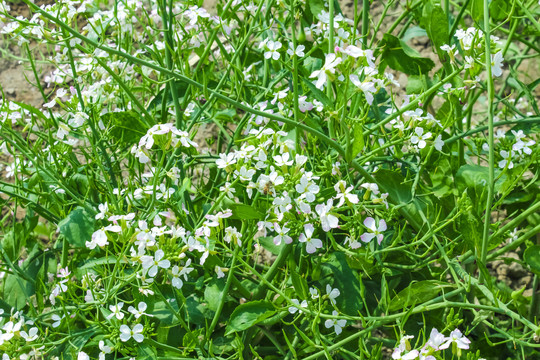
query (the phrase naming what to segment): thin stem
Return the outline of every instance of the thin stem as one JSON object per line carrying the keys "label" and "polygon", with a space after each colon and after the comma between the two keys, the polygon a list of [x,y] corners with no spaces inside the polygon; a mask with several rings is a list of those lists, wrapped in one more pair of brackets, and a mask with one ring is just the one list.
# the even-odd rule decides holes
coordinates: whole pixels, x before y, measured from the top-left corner
{"label": "thin stem", "polygon": [[[488,108],[487,112],[488,118],[488,134],[489,156],[488,181],[488,189],[485,209],[484,224],[482,240],[480,251],[480,261],[485,265],[488,250],[489,238],[489,230],[491,219],[491,212],[494,190],[495,174],[494,176],[495,164],[494,154],[495,150],[494,145],[494,132],[493,109],[494,89],[491,65],[491,45],[490,32],[489,9],[489,0],[484,0],[484,12],[485,54],[485,62],[487,74],[487,79],[488,97],[487,104]],[[481,271],[480,276],[480,281],[483,282],[483,274]]]}

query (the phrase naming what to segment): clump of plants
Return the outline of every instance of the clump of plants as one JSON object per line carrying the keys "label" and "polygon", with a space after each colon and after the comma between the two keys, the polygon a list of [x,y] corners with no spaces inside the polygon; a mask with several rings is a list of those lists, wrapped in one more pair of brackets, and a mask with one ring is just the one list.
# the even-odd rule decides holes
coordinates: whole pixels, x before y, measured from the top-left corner
{"label": "clump of plants", "polygon": [[[533,359],[540,345],[538,277],[540,273],[538,147],[538,74],[523,72],[524,65],[538,60],[539,4],[534,1],[355,1],[351,18],[344,15],[337,0],[218,1],[214,9],[204,8],[201,1],[59,1],[46,4],[24,0],[17,3],[0,1],[0,29],[6,54],[17,59],[42,97],[42,106],[34,107],[2,92],[0,127],[2,216],[0,220],[0,353],[5,359],[424,359]],[[530,279],[518,288],[496,276],[501,260],[524,271]]]}

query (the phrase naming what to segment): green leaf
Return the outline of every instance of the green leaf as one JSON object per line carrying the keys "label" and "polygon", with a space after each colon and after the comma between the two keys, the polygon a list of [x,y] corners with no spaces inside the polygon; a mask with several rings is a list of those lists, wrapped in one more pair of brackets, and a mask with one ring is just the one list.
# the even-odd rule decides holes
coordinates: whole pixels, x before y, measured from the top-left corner
{"label": "green leaf", "polygon": [[473,212],[474,207],[472,205],[472,201],[468,195],[464,193],[458,204],[459,204],[459,208],[468,209],[461,214],[458,222],[460,231],[462,234],[464,239],[468,245],[469,250],[479,250],[482,237],[482,222],[478,218]]}
{"label": "green leaf", "polygon": [[59,222],[58,227],[61,235],[65,237],[70,245],[81,248],[85,247],[85,242],[90,240],[94,231],[95,219],[93,215],[88,213],[84,208],[78,207],[69,213],[69,215],[63,220]]}
{"label": "green leaf", "polygon": [[480,23],[482,22],[484,15],[484,8],[483,6],[484,0],[471,0],[470,5],[470,7],[471,15],[475,22]]}
{"label": "green leaf", "polygon": [[265,249],[271,253],[276,256],[280,253],[280,249],[282,247],[277,245],[273,242],[273,237],[261,237],[260,239],[259,237],[259,242],[263,247]]}
{"label": "green leaf", "polygon": [[389,307],[389,311],[395,311],[409,306],[426,302],[436,297],[443,288],[454,287],[453,285],[435,280],[425,280],[423,281],[415,282],[405,289],[399,292],[391,301]]}
{"label": "green leaf", "polygon": [[242,204],[232,204],[228,206],[232,211],[233,215],[231,217],[232,219],[251,220],[258,220],[263,218],[263,214],[250,205]]}
{"label": "green leaf", "polygon": [[421,37],[428,36],[427,31],[418,26],[414,26],[407,29],[407,30],[401,38],[402,41],[405,42],[417,37]]}
{"label": "green leaf", "polygon": [[441,45],[448,44],[449,38],[449,27],[447,14],[445,12],[439,5],[433,6],[429,3],[424,7],[424,11],[423,15],[424,19],[423,23],[425,24],[428,35],[436,49],[438,53],[442,54]]}
{"label": "green leaf", "polygon": [[240,332],[247,329],[261,321],[274,315],[276,312],[273,305],[268,301],[253,301],[238,306],[231,315],[230,321],[226,329],[226,335],[227,335],[233,332]]}
{"label": "green leaf", "polygon": [[215,312],[219,305],[221,299],[223,295],[223,291],[226,282],[225,278],[219,279],[214,278],[210,282],[206,287],[204,293],[204,297],[209,309]]}
{"label": "green leaf", "polygon": [[384,187],[384,191],[386,191],[400,203],[404,204],[409,203],[412,199],[411,188],[407,184],[406,186],[404,177],[400,174],[394,171],[384,169],[380,169],[375,175],[377,182]]}
{"label": "green leaf", "polygon": [[523,257],[524,261],[528,264],[532,271],[536,273],[538,275],[540,275],[540,245],[535,245],[528,247],[525,251]]}
{"label": "green leaf", "polygon": [[325,107],[330,106],[331,106],[331,102],[329,98],[319,89],[310,81],[307,79],[302,77],[302,81],[303,80],[305,85],[308,87],[310,91],[312,96],[317,100],[321,102]]}
{"label": "green leaf", "polygon": [[326,11],[327,9],[326,8],[323,0],[307,0],[307,6],[309,9],[312,15],[316,18],[322,11]]}
{"label": "green leaf", "polygon": [[492,19],[498,21],[505,20],[509,15],[512,5],[510,1],[506,0],[492,0],[491,4],[489,5],[489,9],[490,15]]}
{"label": "green leaf", "polygon": [[364,143],[363,132],[362,125],[360,124],[355,124],[354,129],[352,152],[352,158],[354,159],[363,149],[365,144]]}
{"label": "green leaf", "polygon": [[109,129],[109,137],[119,144],[126,146],[132,145],[138,142],[142,136],[146,134],[148,128],[141,120],[139,115],[134,111],[123,111],[119,112],[112,112],[104,114],[101,118],[103,122]]}
{"label": "green leaf", "polygon": [[336,300],[337,307],[348,315],[355,315],[363,308],[363,304],[361,294],[361,287],[357,272],[351,269],[347,261],[346,255],[341,252],[335,252],[329,256],[329,260],[321,265],[321,270],[324,276],[331,276],[332,280],[332,286],[340,291],[341,295]]}
{"label": "green leaf", "polygon": [[16,309],[21,310],[25,306],[27,301],[34,293],[34,286],[30,282],[23,279],[16,275],[8,274],[4,282],[4,290],[3,288],[5,302]]}
{"label": "green leaf", "polygon": [[382,56],[384,60],[392,69],[403,72],[409,75],[419,75],[428,73],[435,65],[431,59],[427,58],[423,58],[420,54],[398,38],[388,33],[383,35],[383,38],[381,42],[381,46],[384,50]]}

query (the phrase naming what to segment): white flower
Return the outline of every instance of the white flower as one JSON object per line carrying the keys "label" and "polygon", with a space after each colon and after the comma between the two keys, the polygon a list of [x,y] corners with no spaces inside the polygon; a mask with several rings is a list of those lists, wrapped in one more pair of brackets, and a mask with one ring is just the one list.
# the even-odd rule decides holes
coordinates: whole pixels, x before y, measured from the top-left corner
{"label": "white flower", "polygon": [[90,360],[90,359],[89,355],[82,351],[81,351],[78,353],[77,360]]}
{"label": "white flower", "polygon": [[376,221],[371,217],[369,217],[364,220],[364,224],[370,232],[363,233],[361,236],[361,240],[366,243],[370,241],[376,236],[379,246],[382,241],[384,236],[380,233],[384,231],[388,228],[387,227],[386,223],[382,218],[378,223],[377,227]]}
{"label": "white flower", "polygon": [[[338,335],[342,332],[342,328],[347,325],[346,324],[346,320],[342,319],[338,320],[339,319],[327,319],[325,322],[325,327],[328,328],[334,327],[334,332],[335,330],[336,335]],[[337,311],[333,310],[333,315],[336,316],[338,315]]]}
{"label": "white flower", "polygon": [[281,42],[277,41],[276,42],[272,41],[267,41],[266,46],[268,50],[264,54],[265,59],[269,59],[272,58],[273,60],[277,60],[281,57],[278,51],[282,46]]}
{"label": "white flower", "polygon": [[299,57],[303,57],[305,54],[304,55],[305,46],[303,45],[298,45],[295,51],[293,48],[293,44],[291,43],[289,43],[289,49],[287,50],[287,54],[291,55],[289,56],[293,56],[295,55]]}
{"label": "white flower", "polygon": [[298,100],[299,104],[299,110],[304,113],[304,112],[309,111],[313,109],[313,103],[310,102],[306,100],[307,98],[307,96],[300,96]]}
{"label": "white flower", "polygon": [[273,240],[274,244],[279,246],[283,240],[286,244],[290,244],[292,242],[292,238],[289,236],[287,234],[290,229],[285,226],[285,224],[282,228],[278,223],[274,223],[274,229],[277,234],[274,238]]}
{"label": "white flower", "polygon": [[226,167],[235,163],[236,163],[235,154],[233,153],[226,154],[222,153],[223,154],[219,154],[220,158],[221,159],[216,160],[216,164],[218,167],[219,168],[226,168]]}
{"label": "white flower", "polygon": [[240,171],[235,171],[235,175],[237,175],[240,179],[242,181],[251,181],[252,178],[256,171],[257,170],[251,169],[248,170],[245,166],[240,167]]}
{"label": "white flower", "polygon": [[428,133],[424,134],[423,135],[424,129],[420,127],[416,127],[415,130],[416,135],[411,136],[411,143],[417,145],[419,149],[423,149],[426,145],[426,140],[430,138],[431,138],[432,134],[431,132],[426,132]]}
{"label": "white flower", "polygon": [[134,329],[130,329],[127,325],[121,325],[120,328],[120,340],[124,342],[126,342],[131,338],[132,338],[139,343],[140,343],[144,340],[144,336],[142,334],[144,328],[142,324],[137,324],[132,328]]}
{"label": "white flower", "polygon": [[106,202],[102,204],[100,204],[98,205],[99,213],[95,215],[95,220],[104,219],[106,214],[108,211],[108,203]]}
{"label": "white flower", "polygon": [[437,351],[441,350],[441,346],[447,339],[446,337],[435,328],[433,328],[430,334],[430,338],[428,340],[425,347],[429,347]]}
{"label": "white flower", "polygon": [[297,306],[290,306],[288,309],[288,311],[292,314],[293,314],[300,310],[301,311],[298,307],[307,308],[308,304],[306,300],[303,300],[301,304],[298,299],[291,299],[291,302]]}
{"label": "white flower", "polygon": [[289,153],[285,153],[282,155],[277,155],[273,156],[273,158],[276,164],[276,166],[280,167],[285,166],[291,166],[293,163],[293,159],[289,160],[290,156],[290,154]]}
{"label": "white flower", "polygon": [[513,151],[508,152],[504,150],[502,150],[501,149],[500,154],[503,158],[498,164],[499,168],[504,169],[507,165],[508,167],[508,169],[512,169],[514,166],[513,162],[511,160],[513,156]]}
{"label": "white flower", "polygon": [[336,304],[336,300],[335,299],[340,296],[340,292],[339,289],[335,288],[333,288],[328,284],[327,283],[326,289],[327,295],[331,303],[334,305]]}
{"label": "white flower", "polygon": [[225,274],[222,269],[221,267],[216,265],[214,269],[214,270],[216,274],[218,279],[222,278],[226,275]]}
{"label": "white flower", "polygon": [[346,183],[343,179],[339,181],[334,186],[335,191],[336,189],[337,194],[335,198],[339,200],[338,205],[337,203],[336,207],[340,207],[344,204],[346,200],[353,204],[358,204],[359,200],[357,195],[350,193],[353,189],[352,185],[347,188],[346,187]]}
{"label": "white flower", "polygon": [[64,315],[61,316],[63,317],[58,316],[57,314],[53,314],[52,317],[53,322],[52,327],[55,328],[59,326],[60,326],[61,323],[63,318],[66,316]]}
{"label": "white flower", "polygon": [[451,345],[449,344],[455,343],[458,349],[469,349],[469,345],[471,341],[463,335],[459,329],[456,329],[451,332],[449,337],[448,337],[446,342],[440,346],[440,349],[446,349]]}
{"label": "white flower", "polygon": [[418,351],[419,350],[411,350],[410,344],[409,343],[409,339],[413,339],[413,336],[404,336],[400,341],[399,345],[395,348],[392,354],[392,359],[397,360],[411,360],[415,359],[420,355]]}
{"label": "white flower", "polygon": [[492,75],[496,77],[498,77],[502,75],[502,71],[503,61],[504,59],[501,50],[494,55],[492,55],[491,64]]}
{"label": "white flower", "polygon": [[106,231],[114,232],[119,233],[123,229],[117,225],[109,225],[94,232],[92,235],[91,241],[86,241],[85,244],[87,248],[91,250],[98,246],[102,248],[109,244],[107,238]]}
{"label": "white flower", "polygon": [[375,183],[364,183],[360,185],[362,186],[360,187],[367,189],[365,190],[369,191],[375,195],[379,194],[379,189],[377,184]]}
{"label": "white flower", "polygon": [[110,346],[106,345],[104,341],[100,339],[99,344],[99,348],[101,352],[100,352],[99,356],[99,360],[105,360],[105,355],[110,353],[112,352],[112,348]]}
{"label": "white flower", "polygon": [[317,185],[304,174],[303,174],[300,180],[300,183],[295,186],[296,191],[300,194],[299,200],[305,198],[307,202],[312,202],[315,200],[315,196],[320,190],[319,186]]}
{"label": "white flower", "polygon": [[310,76],[310,78],[317,78],[315,85],[318,89],[322,89],[326,83],[329,75],[335,74],[335,67],[341,63],[342,58],[336,58],[336,53],[329,53],[331,54],[326,54],[325,63],[321,69],[313,72]]}
{"label": "white flower", "polygon": [[358,76],[352,73],[349,77],[352,83],[357,87],[364,93],[367,102],[370,106],[373,102],[373,98],[374,100],[373,94],[377,92],[377,90],[374,85],[374,82],[368,81],[361,82]]}
{"label": "white flower", "polygon": [[38,328],[36,327],[32,327],[27,333],[24,331],[20,331],[20,336],[26,340],[26,342],[30,342],[36,340],[38,337]]}
{"label": "white flower", "polygon": [[442,140],[442,136],[440,133],[435,140],[434,142],[434,146],[436,150],[441,151],[442,151],[442,147],[444,146],[444,141]]}
{"label": "white flower", "polygon": [[310,254],[315,253],[318,248],[322,248],[323,244],[321,240],[316,238],[312,238],[314,230],[314,226],[311,224],[305,224],[304,227],[304,233],[300,234],[299,238],[299,242],[306,242],[306,252]]}
{"label": "white flower", "polygon": [[332,199],[328,199],[327,204],[319,204],[315,207],[315,211],[316,211],[320,218],[322,228],[326,232],[330,231],[330,229],[339,227],[339,221],[337,217],[329,213],[332,209],[333,203]]}
{"label": "white flower", "polygon": [[312,299],[314,300],[318,298],[319,298],[319,293],[318,289],[314,287],[310,287],[309,290],[310,294]]}
{"label": "white flower", "polygon": [[230,226],[225,229],[225,233],[224,240],[228,243],[232,242],[237,245],[240,246],[242,245],[241,239],[242,235],[235,227],[230,227]]}
{"label": "white flower", "polygon": [[524,141],[520,140],[519,140],[513,145],[512,150],[515,151],[520,154],[524,153],[528,155],[532,154],[532,150],[531,148],[534,144],[535,146],[535,141],[531,140],[525,143]]}
{"label": "white flower", "polygon": [[144,302],[139,302],[138,307],[138,309],[134,308],[133,306],[129,306],[128,311],[134,315],[136,319],[140,318],[142,315],[146,315],[151,317],[154,315],[147,314],[144,312],[147,308],[147,304]]}
{"label": "white flower", "polygon": [[118,304],[114,305],[110,305],[109,308],[111,312],[112,313],[107,316],[107,319],[111,319],[113,316],[120,320],[124,318],[124,313],[121,312],[121,310],[124,304],[123,302],[119,302]]}
{"label": "white flower", "polygon": [[148,275],[153,278],[157,273],[159,268],[163,268],[166,269],[170,267],[170,260],[161,260],[164,256],[164,250],[158,249],[155,253],[154,257],[146,255],[141,257],[143,269],[148,270]]}

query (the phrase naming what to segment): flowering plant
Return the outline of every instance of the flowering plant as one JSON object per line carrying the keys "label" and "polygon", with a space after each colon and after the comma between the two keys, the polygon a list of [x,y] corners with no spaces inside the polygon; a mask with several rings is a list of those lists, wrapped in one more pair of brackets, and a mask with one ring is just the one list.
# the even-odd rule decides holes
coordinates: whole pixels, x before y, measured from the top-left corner
{"label": "flowering plant", "polygon": [[[533,242],[539,231],[538,123],[540,119],[535,88],[539,81],[522,76],[520,65],[533,59],[540,7],[533,2],[477,1],[415,1],[361,2],[348,17],[335,1],[218,1],[215,10],[203,7],[202,1],[162,1],[114,0],[113,5],[95,0],[65,0],[43,5],[26,0],[16,6],[0,0],[0,32],[11,50],[3,52],[21,61],[42,98],[36,107],[2,92],[0,127],[3,168],[0,189],[4,209],[0,223],[0,353],[4,359],[163,359],[167,358],[394,359],[494,358],[537,355],[540,330],[537,319],[540,247]],[[492,277],[502,260],[519,267],[528,279],[517,287]],[[431,46],[421,54],[412,48],[423,38]]]}

